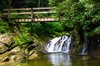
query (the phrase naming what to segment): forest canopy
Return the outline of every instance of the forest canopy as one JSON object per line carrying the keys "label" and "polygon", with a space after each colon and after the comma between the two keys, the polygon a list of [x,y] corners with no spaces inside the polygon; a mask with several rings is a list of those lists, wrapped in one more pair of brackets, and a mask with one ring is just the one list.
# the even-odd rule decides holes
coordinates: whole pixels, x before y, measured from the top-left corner
{"label": "forest canopy", "polygon": [[54,7],[56,7],[57,13],[58,11],[58,16],[63,17],[64,17],[65,20],[63,21],[64,23],[63,27],[64,26],[70,28],[75,28],[78,30],[76,31],[81,31],[85,33],[85,34],[89,36],[98,35],[100,34],[100,1],[98,0],[49,0],[49,4]]}

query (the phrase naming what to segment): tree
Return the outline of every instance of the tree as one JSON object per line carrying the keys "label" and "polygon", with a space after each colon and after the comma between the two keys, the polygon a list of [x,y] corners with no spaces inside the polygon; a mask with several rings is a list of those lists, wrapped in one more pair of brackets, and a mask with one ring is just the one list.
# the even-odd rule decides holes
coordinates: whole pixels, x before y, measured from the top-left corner
{"label": "tree", "polygon": [[55,8],[58,13],[57,17],[58,16],[59,16],[63,18],[64,20],[61,21],[64,22],[65,29],[67,26],[67,28],[71,28],[72,30],[72,28],[76,30],[79,34],[81,38],[81,42],[82,41],[84,40],[84,36],[91,37],[95,36],[96,35],[100,35],[100,1],[98,0],[49,0],[50,5],[54,7],[55,7]]}

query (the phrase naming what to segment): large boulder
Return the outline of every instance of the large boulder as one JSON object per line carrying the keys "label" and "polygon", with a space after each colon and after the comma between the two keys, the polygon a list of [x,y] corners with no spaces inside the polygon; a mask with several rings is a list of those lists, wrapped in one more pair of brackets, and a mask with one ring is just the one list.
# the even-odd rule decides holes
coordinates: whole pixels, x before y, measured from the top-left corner
{"label": "large boulder", "polygon": [[22,56],[18,53],[22,50],[18,47],[13,48],[11,51],[9,51],[4,53],[0,55],[0,61],[3,62],[12,61],[21,60]]}
{"label": "large boulder", "polygon": [[3,43],[8,45],[9,46],[12,42],[12,38],[13,38],[12,34],[7,33],[5,34],[1,34],[0,37],[0,44],[4,44]]}
{"label": "large boulder", "polygon": [[[20,47],[18,45],[13,44],[13,34],[8,34],[7,32],[6,34],[0,34],[0,64],[4,64],[4,63],[13,63],[17,61],[19,62],[19,61],[22,61],[22,60],[27,59],[27,60],[32,60],[38,57],[37,51],[38,51],[37,49],[38,49],[37,47],[39,47],[39,50],[41,47],[38,46],[36,42],[34,42],[32,44],[29,44],[28,46],[26,46],[26,48],[25,47]],[[12,45],[15,47],[11,48]],[[10,47],[11,49],[9,50]],[[15,45],[15,46],[14,45]],[[6,52],[5,52],[6,51]],[[2,53],[3,52],[3,53]]]}
{"label": "large boulder", "polygon": [[8,33],[4,34],[0,34],[0,53],[1,53],[7,50],[12,43],[13,41],[12,42],[13,37],[12,34]]}

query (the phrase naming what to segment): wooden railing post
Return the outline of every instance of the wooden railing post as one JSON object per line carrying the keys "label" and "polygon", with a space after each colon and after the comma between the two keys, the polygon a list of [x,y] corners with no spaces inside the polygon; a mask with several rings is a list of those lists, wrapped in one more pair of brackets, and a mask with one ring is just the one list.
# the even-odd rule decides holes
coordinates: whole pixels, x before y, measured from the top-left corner
{"label": "wooden railing post", "polygon": [[33,23],[33,8],[31,8],[31,20]]}

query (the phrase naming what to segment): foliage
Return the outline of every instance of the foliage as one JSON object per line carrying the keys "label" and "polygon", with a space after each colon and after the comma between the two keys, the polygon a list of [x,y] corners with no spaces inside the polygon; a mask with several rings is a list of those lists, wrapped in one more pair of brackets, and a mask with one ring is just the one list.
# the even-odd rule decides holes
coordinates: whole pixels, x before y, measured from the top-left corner
{"label": "foliage", "polygon": [[94,33],[98,34],[99,36],[100,32],[100,27],[98,27],[94,29]]}
{"label": "foliage", "polygon": [[57,12],[58,12],[58,16],[63,17],[64,21],[63,19],[64,25],[66,28],[72,28],[70,29],[75,28],[77,28],[77,30],[81,28],[81,32],[82,30],[83,32],[88,34],[89,33],[94,34],[92,35],[99,34],[100,34],[99,28],[100,24],[100,6],[99,8],[100,4],[100,3],[95,2],[95,0],[58,0],[60,1],[56,0],[49,0],[50,4],[50,5],[55,7]]}
{"label": "foliage", "polygon": [[0,21],[0,33],[5,33],[9,32],[8,25],[6,22],[2,21]]}
{"label": "foliage", "polygon": [[24,33],[22,33],[18,36],[14,37],[15,44],[19,44],[17,45],[21,47],[22,45],[26,45],[30,40],[29,36],[27,35],[29,34],[22,32]]}
{"label": "foliage", "polygon": [[59,32],[62,32],[63,30],[62,24],[57,22],[51,22],[53,23],[47,22],[49,23],[27,23],[23,24],[25,23],[21,24],[22,25],[21,28],[21,32],[28,32],[32,35],[35,33],[40,36],[46,35],[51,36]]}
{"label": "foliage", "polygon": [[58,32],[62,32],[63,31],[62,24],[57,22],[54,22],[50,23],[43,23],[42,25],[42,29],[41,33],[50,34],[48,35],[52,34],[56,34]]}

